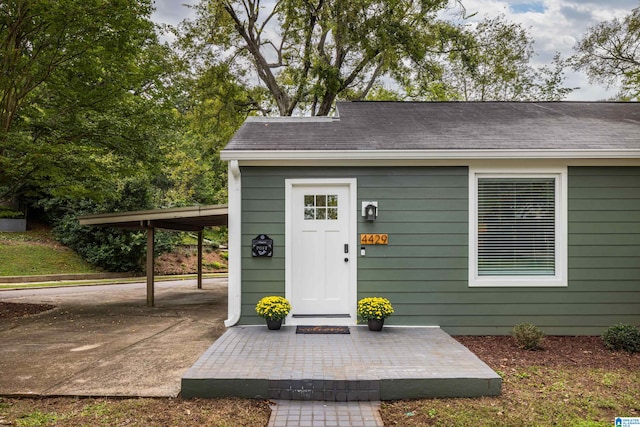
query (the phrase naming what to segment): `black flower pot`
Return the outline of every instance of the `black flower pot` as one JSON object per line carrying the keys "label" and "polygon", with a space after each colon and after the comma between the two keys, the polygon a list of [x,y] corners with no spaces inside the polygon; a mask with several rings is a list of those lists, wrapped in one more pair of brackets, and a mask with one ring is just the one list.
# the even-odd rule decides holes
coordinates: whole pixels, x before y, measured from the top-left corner
{"label": "black flower pot", "polygon": [[267,318],[266,320],[267,326],[269,330],[280,330],[281,328],[283,319],[271,319]]}
{"label": "black flower pot", "polygon": [[368,319],[368,327],[370,331],[381,331],[383,328],[384,323],[384,319]]}

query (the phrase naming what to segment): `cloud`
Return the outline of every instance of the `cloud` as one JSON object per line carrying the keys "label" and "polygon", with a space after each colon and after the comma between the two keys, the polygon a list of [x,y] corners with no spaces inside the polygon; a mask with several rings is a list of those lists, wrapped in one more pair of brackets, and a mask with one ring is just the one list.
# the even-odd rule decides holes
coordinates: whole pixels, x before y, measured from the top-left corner
{"label": "cloud", "polygon": [[170,24],[168,25],[176,26],[183,20],[187,18],[191,18],[195,15],[193,9],[189,8],[188,5],[193,5],[197,2],[194,0],[185,0],[181,1],[171,0],[154,0],[153,5],[154,3],[155,10],[152,15],[152,20],[157,23]]}

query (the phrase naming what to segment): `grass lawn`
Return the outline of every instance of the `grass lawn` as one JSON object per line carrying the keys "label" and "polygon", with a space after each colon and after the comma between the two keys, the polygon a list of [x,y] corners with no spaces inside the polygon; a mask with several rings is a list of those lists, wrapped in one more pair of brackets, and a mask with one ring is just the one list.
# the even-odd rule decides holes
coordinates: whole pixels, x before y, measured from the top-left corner
{"label": "grass lawn", "polygon": [[[512,426],[516,427],[551,426],[582,427],[613,426],[615,416],[640,417],[640,374],[638,370],[618,369],[566,368],[531,366],[500,373],[503,377],[503,392],[501,397],[467,399],[430,399],[388,402],[381,402],[381,413],[385,426]],[[0,425],[31,426],[92,426],[96,425],[159,426],[267,426],[270,410],[264,401],[237,399],[186,400],[176,399],[81,399],[67,398],[17,399],[0,397]]]}
{"label": "grass lawn", "polygon": [[229,399],[195,400],[169,399],[80,399],[72,398],[10,399],[0,397],[0,424],[20,427],[57,426],[73,427],[80,426],[134,426],[155,427],[178,426],[234,426],[263,427],[267,425],[271,410],[264,401]]}
{"label": "grass lawn", "polygon": [[547,337],[547,343],[543,351],[531,351],[518,349],[507,337],[459,337],[460,341],[474,352],[503,378],[502,396],[471,399],[427,399],[408,401],[382,402],[381,414],[386,426],[555,426],[578,427],[613,426],[615,417],[640,417],[640,353],[631,355],[625,352],[612,352],[606,349],[598,337]]}
{"label": "grass lawn", "polygon": [[577,427],[613,426],[615,417],[640,417],[640,372],[622,369],[612,370],[574,368],[547,368],[539,366],[532,366],[503,374],[503,392],[501,397],[470,399],[434,399],[383,403],[381,412],[386,425],[419,426],[558,426]]}
{"label": "grass lawn", "polygon": [[85,262],[81,257],[71,250],[56,243],[47,231],[36,231],[23,233],[12,233],[0,232],[0,276],[12,276],[54,274],[89,273],[99,272],[96,268]]}

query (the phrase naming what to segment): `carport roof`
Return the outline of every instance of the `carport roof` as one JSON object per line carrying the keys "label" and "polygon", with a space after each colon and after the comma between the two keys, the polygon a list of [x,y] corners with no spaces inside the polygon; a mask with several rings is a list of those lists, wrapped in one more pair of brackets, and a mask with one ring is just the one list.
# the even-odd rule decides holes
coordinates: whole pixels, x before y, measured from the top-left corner
{"label": "carport roof", "polygon": [[158,228],[171,230],[192,231],[198,231],[207,226],[213,226],[228,225],[228,210],[227,205],[209,205],[207,206],[195,206],[189,207],[126,212],[88,215],[82,216],[78,218],[81,225],[107,226],[111,227],[133,229]]}

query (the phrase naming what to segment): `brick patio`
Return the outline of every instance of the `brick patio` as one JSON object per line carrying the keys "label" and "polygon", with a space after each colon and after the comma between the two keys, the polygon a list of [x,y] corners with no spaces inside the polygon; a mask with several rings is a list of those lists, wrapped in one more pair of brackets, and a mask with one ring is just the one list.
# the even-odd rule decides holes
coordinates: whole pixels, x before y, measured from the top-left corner
{"label": "brick patio", "polygon": [[348,401],[372,401],[427,397],[475,397],[501,394],[501,378],[471,352],[439,328],[386,327],[382,332],[370,332],[365,326],[350,327],[350,335],[295,334],[295,327],[284,327],[279,331],[270,331],[264,326],[238,326],[227,330],[182,377],[182,396],[186,398],[203,397],[238,397],[281,400]]}

